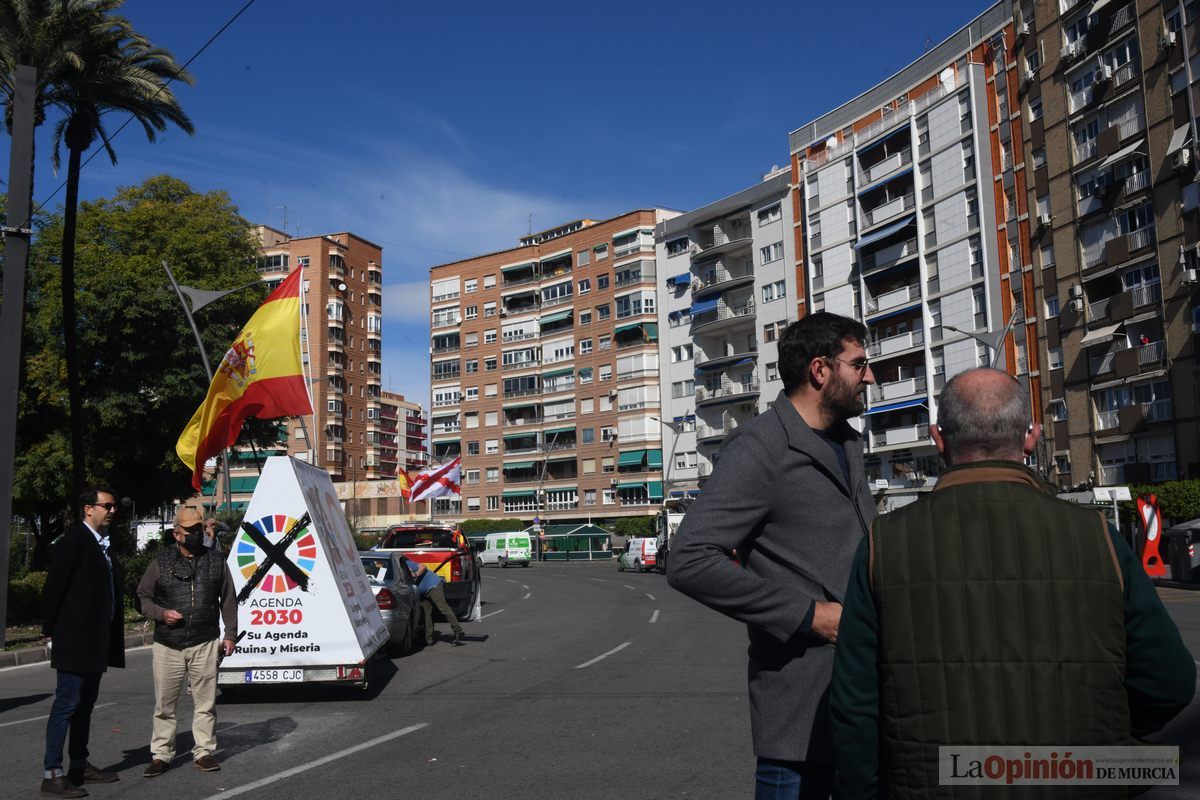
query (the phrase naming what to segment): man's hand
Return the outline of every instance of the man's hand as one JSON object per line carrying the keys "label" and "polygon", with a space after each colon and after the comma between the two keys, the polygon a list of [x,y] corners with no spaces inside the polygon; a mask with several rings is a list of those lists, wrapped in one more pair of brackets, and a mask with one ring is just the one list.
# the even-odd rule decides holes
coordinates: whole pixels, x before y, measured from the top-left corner
{"label": "man's hand", "polygon": [[[177,624],[183,620],[183,615],[177,611],[168,609],[163,611],[163,621],[169,626]],[[815,623],[815,617],[814,619],[814,625]]]}
{"label": "man's hand", "polygon": [[816,601],[810,630],[816,635],[832,643],[836,643],[842,609],[842,605],[836,602]]}
{"label": "man's hand", "polygon": [[226,639],[221,641],[221,644],[224,654],[227,657],[233,654],[236,644],[235,640]]}

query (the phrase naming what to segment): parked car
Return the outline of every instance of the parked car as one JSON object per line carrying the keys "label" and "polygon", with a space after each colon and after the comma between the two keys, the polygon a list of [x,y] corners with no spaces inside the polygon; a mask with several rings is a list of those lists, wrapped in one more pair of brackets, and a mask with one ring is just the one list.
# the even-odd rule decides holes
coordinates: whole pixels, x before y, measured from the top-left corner
{"label": "parked car", "polygon": [[420,604],[420,596],[414,576],[401,554],[367,551],[359,554],[385,625],[389,632],[388,651],[391,656],[406,656],[412,653],[424,639],[423,620]]}
{"label": "parked car", "polygon": [[423,564],[445,580],[444,592],[447,602],[461,621],[477,619],[474,615],[481,598],[481,577],[478,558],[459,528],[451,524],[431,522],[427,523],[403,523],[389,527],[380,544],[373,549],[377,552],[395,551],[417,563]]}
{"label": "parked car", "polygon": [[654,569],[657,561],[657,540],[653,537],[636,537],[630,539],[619,552],[617,558],[617,566],[619,572],[629,569],[640,572]]}
{"label": "parked car", "polygon": [[502,567],[506,567],[513,563],[527,568],[532,558],[532,551],[530,538],[528,534],[523,532],[502,532],[486,534],[485,547],[481,552],[482,564],[495,564]]}

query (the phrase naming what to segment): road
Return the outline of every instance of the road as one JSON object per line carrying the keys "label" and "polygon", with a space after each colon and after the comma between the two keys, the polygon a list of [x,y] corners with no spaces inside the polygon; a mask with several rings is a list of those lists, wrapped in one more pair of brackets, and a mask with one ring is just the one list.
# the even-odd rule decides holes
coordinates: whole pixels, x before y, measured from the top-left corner
{"label": "road", "polygon": [[[522,569],[486,570],[484,620],[466,627],[473,640],[458,648],[442,642],[409,657],[384,663],[367,692],[339,687],[297,688],[252,695],[223,694],[218,704],[219,773],[201,773],[188,764],[190,708],[182,702],[177,766],[159,778],[144,779],[153,702],[148,649],[130,651],[127,668],[106,674],[93,724],[93,763],[120,772],[121,783],[91,787],[95,798],[231,798],[422,797],[430,800],[559,798],[586,799],[742,798],[750,796],[753,765],[745,684],[745,636],[742,627],[673,592],[660,575],[617,573],[612,564],[548,564]],[[54,673],[42,664],[0,671],[0,741],[9,767],[0,775],[0,798],[36,797],[43,738]],[[1200,704],[1198,700],[1161,734],[1165,742],[1184,747],[1185,787],[1155,789],[1146,798],[1196,798],[1200,780]],[[1194,654],[1200,654],[1200,592],[1162,591]]]}

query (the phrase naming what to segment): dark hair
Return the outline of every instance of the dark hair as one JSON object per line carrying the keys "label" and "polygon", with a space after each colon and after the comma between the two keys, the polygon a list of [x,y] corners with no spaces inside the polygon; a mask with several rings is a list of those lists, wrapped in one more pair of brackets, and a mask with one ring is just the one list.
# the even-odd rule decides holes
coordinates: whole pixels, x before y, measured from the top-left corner
{"label": "dark hair", "polygon": [[79,496],[78,501],[78,506],[81,512],[85,506],[96,504],[99,493],[106,493],[116,499],[116,495],[109,487],[102,485],[88,485]]}
{"label": "dark hair", "polygon": [[779,369],[786,393],[790,394],[805,382],[807,369],[814,358],[822,357],[832,359],[840,354],[847,339],[863,345],[867,344],[868,330],[860,321],[828,312],[817,312],[804,317],[786,328],[779,341]]}

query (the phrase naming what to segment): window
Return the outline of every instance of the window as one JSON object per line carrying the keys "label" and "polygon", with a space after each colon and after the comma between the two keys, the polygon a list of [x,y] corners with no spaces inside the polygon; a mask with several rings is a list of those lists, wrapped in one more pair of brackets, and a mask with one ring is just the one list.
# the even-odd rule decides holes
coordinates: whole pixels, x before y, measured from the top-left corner
{"label": "window", "polygon": [[616,503],[616,490],[612,488],[606,488],[602,490],[602,496],[603,498],[602,503],[605,505],[612,505]]}
{"label": "window", "polygon": [[601,460],[602,473],[610,473],[615,472],[615,463],[613,457],[603,457]]}
{"label": "window", "polygon": [[464,283],[464,293],[473,293],[477,291],[478,287],[478,283],[477,279],[467,279]]}
{"label": "window", "polygon": [[1061,399],[1052,399],[1049,406],[1049,415],[1052,420],[1057,421],[1063,421],[1067,419],[1067,409],[1065,401]]}
{"label": "window", "polygon": [[480,451],[480,445],[479,441],[467,441],[467,455],[478,455]]}
{"label": "window", "polygon": [[578,351],[580,355],[592,353],[592,339],[588,338],[579,340],[579,347]]}
{"label": "window", "polygon": [[690,245],[690,241],[688,237],[682,237],[666,242],[666,249],[668,257],[684,254],[689,251]]}
{"label": "window", "polygon": [[497,332],[495,329],[485,330],[484,337],[484,344],[494,344],[497,340]]}
{"label": "window", "polygon": [[496,357],[488,357],[490,358],[485,358],[484,363],[485,371],[493,371],[497,369],[497,361]]}
{"label": "window", "polygon": [[484,305],[484,316],[487,317],[495,316],[497,313],[497,302],[486,302]]}
{"label": "window", "polygon": [[693,356],[693,344],[685,344],[671,348],[671,363],[677,363],[692,360]]}
{"label": "window", "polygon": [[478,359],[469,359],[465,361],[465,373],[478,373]]}
{"label": "window", "polygon": [[593,254],[596,261],[604,260],[608,257],[608,244],[602,244],[594,247],[593,250]]}
{"label": "window", "polygon": [[1048,347],[1048,365],[1050,369],[1059,369],[1063,367],[1063,362],[1062,347]]}
{"label": "window", "polygon": [[598,349],[602,351],[610,349],[611,345],[611,337],[607,335],[600,337],[598,341]]}
{"label": "window", "polygon": [[580,429],[580,440],[582,444],[592,444],[595,440],[595,430],[591,427],[588,427]]}
{"label": "window", "polygon": [[761,210],[757,214],[758,224],[761,226],[780,220],[782,218],[781,205],[778,203]]}
{"label": "window", "polygon": [[1043,110],[1042,101],[1040,96],[1029,101],[1029,119],[1031,122],[1040,119],[1043,115]]}
{"label": "window", "polygon": [[576,266],[587,266],[590,262],[591,256],[591,252],[587,250],[576,252]]}
{"label": "window", "polygon": [[676,399],[693,396],[695,393],[695,386],[694,379],[688,379],[672,383],[672,397]]}
{"label": "window", "polygon": [[582,326],[590,324],[592,321],[592,311],[580,311],[579,314],[578,324]]}
{"label": "window", "polygon": [[485,453],[490,455],[499,453],[499,440],[485,440]]}
{"label": "window", "polygon": [[476,469],[465,470],[465,483],[470,484],[478,484],[480,481],[480,471]]}
{"label": "window", "polygon": [[781,331],[779,329],[779,323],[772,322],[765,325],[763,329],[763,342],[771,342],[776,341],[778,335]]}
{"label": "window", "polygon": [[779,242],[760,248],[760,263],[764,265],[783,258],[783,242]]}
{"label": "window", "polygon": [[602,442],[610,442],[616,440],[617,436],[617,432],[615,428],[611,426],[605,426],[600,429]]}
{"label": "window", "polygon": [[487,411],[485,414],[485,418],[484,425],[495,427],[498,423],[498,412],[494,411]]}
{"label": "window", "polygon": [[584,279],[579,280],[578,285],[578,294],[581,295],[589,293],[591,290],[591,284],[590,279]]}
{"label": "window", "polygon": [[616,313],[616,318],[620,319],[641,314],[651,314],[655,312],[656,304],[656,295],[650,291],[622,296],[615,299]]}
{"label": "window", "polygon": [[611,316],[611,310],[608,304],[596,306],[596,319],[600,321],[608,320]]}
{"label": "window", "polygon": [[477,387],[468,387],[465,389],[464,398],[467,401],[474,401],[478,400],[479,394],[479,388]]}
{"label": "window", "polygon": [[607,289],[610,284],[610,276],[607,274],[604,274],[596,276],[597,288],[599,290]]}
{"label": "window", "polygon": [[497,278],[495,274],[492,274],[484,276],[484,281],[483,286],[485,289],[490,288],[494,288],[497,283]]}
{"label": "window", "polygon": [[497,384],[486,384],[485,389],[484,396],[488,398],[493,398],[497,396]]}
{"label": "window", "polygon": [[766,379],[770,381],[779,380],[778,363],[776,362],[771,362],[766,364]]}
{"label": "window", "polygon": [[784,279],[762,286],[762,297],[764,303],[783,298],[786,292]]}
{"label": "window", "polygon": [[697,453],[693,451],[678,452],[675,456],[674,465],[676,469],[682,469],[695,468],[697,465]]}
{"label": "window", "polygon": [[499,481],[499,467],[490,467],[485,469],[486,481],[490,483],[494,483]]}
{"label": "window", "polygon": [[580,383],[583,384],[591,383],[593,380],[593,368],[589,367],[579,369],[579,375]]}
{"label": "window", "polygon": [[465,307],[464,312],[464,319],[476,319],[478,316],[478,307],[474,305],[470,305]]}
{"label": "window", "polygon": [[1059,298],[1056,296],[1045,297],[1044,303],[1045,305],[1045,315],[1047,319],[1052,319],[1057,318],[1060,314],[1060,309]]}
{"label": "window", "polygon": [[586,489],[584,492],[584,506],[594,506],[596,503],[596,489]]}
{"label": "window", "polygon": [[464,346],[469,347],[473,347],[478,345],[478,334],[479,333],[475,332],[465,334]]}
{"label": "window", "polygon": [[610,380],[612,376],[612,366],[609,364],[599,366],[599,380],[601,382]]}
{"label": "window", "polygon": [[495,511],[499,510],[499,496],[487,496],[486,501],[487,511]]}
{"label": "window", "polygon": [[470,429],[474,429],[479,427],[479,416],[477,412],[473,412],[465,414],[465,428]]}

